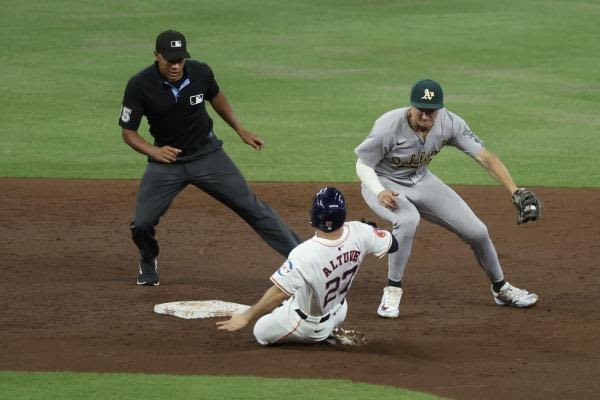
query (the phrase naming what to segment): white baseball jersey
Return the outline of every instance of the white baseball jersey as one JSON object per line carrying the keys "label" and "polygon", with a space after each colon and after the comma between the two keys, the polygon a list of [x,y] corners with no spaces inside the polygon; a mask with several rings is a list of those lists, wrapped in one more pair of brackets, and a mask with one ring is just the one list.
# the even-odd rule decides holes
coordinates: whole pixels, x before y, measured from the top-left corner
{"label": "white baseball jersey", "polygon": [[329,240],[315,236],[296,247],[285,262],[270,278],[273,283],[283,291],[291,296],[295,307],[309,315],[320,316],[328,314],[342,303],[346,296],[361,263],[367,254],[373,254],[380,258],[386,255],[392,243],[391,233],[357,221],[351,221],[344,224],[342,236],[336,240]]}
{"label": "white baseball jersey", "polygon": [[387,112],[377,119],[369,135],[355,150],[355,154],[367,165],[373,168],[378,175],[400,184],[414,184],[421,181],[425,175],[427,166],[435,155],[440,152],[444,145],[454,146],[473,157],[479,153],[484,146],[483,142],[472,132],[464,120],[457,115],[445,109],[440,109],[437,114],[433,125],[425,140],[415,133],[408,123],[407,114],[409,107],[403,107]]}

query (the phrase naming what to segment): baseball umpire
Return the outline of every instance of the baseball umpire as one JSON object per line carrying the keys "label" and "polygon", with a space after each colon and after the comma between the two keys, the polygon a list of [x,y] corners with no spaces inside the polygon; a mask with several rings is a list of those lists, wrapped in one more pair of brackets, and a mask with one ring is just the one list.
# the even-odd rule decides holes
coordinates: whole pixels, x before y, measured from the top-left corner
{"label": "baseball umpire", "polygon": [[391,233],[358,221],[346,221],[346,205],[343,193],[332,187],[326,187],[316,193],[310,213],[310,223],[315,229],[315,235],[295,248],[281,267],[271,275],[270,279],[273,284],[258,302],[244,312],[231,315],[231,319],[217,322],[218,329],[233,331],[243,328],[256,318],[260,317],[254,327],[255,338],[262,346],[284,343],[314,343],[326,341],[335,344],[362,345],[367,342],[361,332],[340,328],[341,323],[345,320],[348,308],[347,294],[363,260],[368,253],[381,257],[398,250],[398,245]]}
{"label": "baseball umpire", "polygon": [[402,279],[411,251],[413,239],[420,217],[449,229],[471,246],[478,262],[491,281],[491,291],[496,304],[520,307],[530,307],[538,301],[537,295],[518,288],[505,281],[497,254],[486,227],[459,195],[428,170],[427,166],[435,155],[446,145],[454,146],[475,159],[489,174],[512,194],[512,200],[518,212],[517,219],[518,224],[536,220],[540,214],[540,204],[538,198],[529,190],[517,187],[505,166],[496,155],[485,148],[483,143],[471,130],[463,119],[444,108],[442,88],[436,81],[426,79],[417,82],[412,88],[410,96],[410,106],[389,111],[377,119],[369,135],[355,150],[357,157],[356,171],[362,183],[362,194],[369,207],[382,218],[393,223],[393,233],[399,244],[399,251],[390,255],[388,263],[388,284],[384,290],[378,313],[381,317],[398,318],[400,301],[403,292],[401,287]]}
{"label": "baseball umpire", "polygon": [[[206,110],[207,100],[225,122],[238,133],[242,141],[257,150],[261,149],[264,143],[260,137],[249,131],[238,121],[225,95],[217,83],[210,67],[205,63],[189,59],[186,40],[182,33],[170,30],[158,34],[154,55],[155,62],[132,77],[126,87],[119,120],[123,139],[133,150],[148,156],[148,164],[140,185],[136,201],[135,215],[130,227],[133,240],[139,250],[137,285],[159,286],[158,263],[159,246],[155,236],[155,227],[168,209],[176,195],[188,185],[192,184],[226,205],[248,223],[272,248],[285,257],[299,242],[299,238],[268,205],[260,201],[251,190],[240,171],[222,148],[222,141],[218,139],[213,130],[213,122]],[[137,132],[143,115],[147,118],[154,144],[147,143]]]}

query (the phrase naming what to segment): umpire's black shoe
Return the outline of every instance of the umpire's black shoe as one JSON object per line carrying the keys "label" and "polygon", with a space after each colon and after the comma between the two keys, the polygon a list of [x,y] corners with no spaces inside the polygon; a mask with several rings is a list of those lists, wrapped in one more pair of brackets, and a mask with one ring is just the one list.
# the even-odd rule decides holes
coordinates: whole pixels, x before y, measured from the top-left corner
{"label": "umpire's black shoe", "polygon": [[137,280],[137,285],[142,286],[158,286],[159,284],[158,265],[156,257],[147,261],[140,259],[138,263],[139,269]]}

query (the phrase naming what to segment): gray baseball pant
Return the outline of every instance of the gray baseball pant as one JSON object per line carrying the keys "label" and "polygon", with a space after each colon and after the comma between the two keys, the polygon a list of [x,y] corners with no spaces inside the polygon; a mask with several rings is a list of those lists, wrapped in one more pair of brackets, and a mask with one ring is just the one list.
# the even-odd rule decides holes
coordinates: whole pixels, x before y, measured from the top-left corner
{"label": "gray baseball pant", "polygon": [[470,245],[479,264],[484,270],[491,282],[498,282],[504,279],[503,274],[496,251],[486,227],[459,195],[428,170],[422,181],[412,185],[401,185],[381,176],[379,178],[384,187],[400,194],[395,198],[399,208],[395,210],[391,210],[381,205],[374,193],[362,184],[362,195],[368,205],[377,215],[393,224],[393,233],[399,244],[399,250],[388,256],[388,279],[395,281],[401,281],[411,252],[414,236],[421,216],[428,221],[442,226],[455,233],[464,241]]}

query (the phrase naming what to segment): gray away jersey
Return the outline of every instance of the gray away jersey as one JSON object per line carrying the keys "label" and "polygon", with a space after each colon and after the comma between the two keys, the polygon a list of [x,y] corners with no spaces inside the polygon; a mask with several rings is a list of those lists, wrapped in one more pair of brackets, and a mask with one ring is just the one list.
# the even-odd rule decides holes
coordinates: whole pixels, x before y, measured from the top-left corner
{"label": "gray away jersey", "polygon": [[408,106],[387,112],[377,119],[369,135],[355,150],[355,154],[367,165],[373,168],[378,176],[383,176],[398,184],[410,185],[421,181],[425,174],[427,166],[435,155],[440,152],[444,145],[454,146],[472,157],[476,156],[485,145],[469,128],[465,121],[457,115],[445,109],[439,110],[429,133],[424,141],[410,126],[407,117]]}

